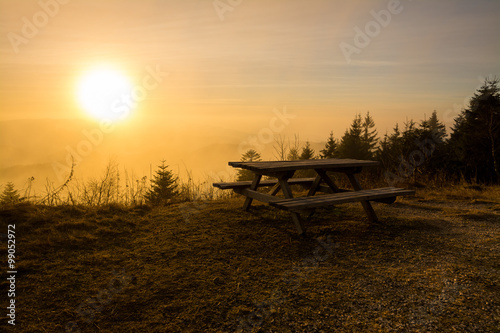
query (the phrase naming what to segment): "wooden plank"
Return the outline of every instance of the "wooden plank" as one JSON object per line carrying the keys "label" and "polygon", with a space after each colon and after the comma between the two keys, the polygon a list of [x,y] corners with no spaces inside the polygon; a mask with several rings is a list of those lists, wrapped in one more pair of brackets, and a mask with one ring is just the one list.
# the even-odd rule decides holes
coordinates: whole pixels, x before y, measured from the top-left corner
{"label": "wooden plank", "polygon": [[[225,182],[213,183],[212,185],[217,188],[225,190],[227,189],[249,188],[253,181],[238,181],[236,182]],[[291,185],[306,185],[314,183],[315,178],[290,178],[287,182]],[[258,186],[261,187],[274,186],[278,184],[278,179],[268,179],[266,180],[261,180]]]}
{"label": "wooden plank", "polygon": [[331,171],[337,168],[343,168],[342,172],[348,172],[352,167],[354,172],[357,170],[353,168],[368,166],[375,166],[381,164],[377,161],[346,159],[318,159],[314,160],[306,160],[284,161],[272,161],[250,162],[229,162],[228,164],[234,167],[241,168],[263,173],[274,172],[280,172],[304,169],[309,169],[320,168]]}
{"label": "wooden plank", "polygon": [[[396,199],[396,197],[390,197],[388,198],[384,198],[371,200],[371,201],[383,203],[388,204],[392,204]],[[334,192],[328,186],[320,185],[317,190],[317,192],[327,193],[328,194],[333,194]],[[353,192],[353,190],[343,189],[339,189],[339,192]]]}
{"label": "wooden plank", "polygon": [[286,171],[302,169],[323,168],[327,169],[338,168],[352,168],[366,166],[378,165],[380,163],[375,161],[339,160],[341,159],[333,160],[327,159],[329,160],[311,160],[289,161],[256,162],[229,162],[229,165],[236,167],[257,171]]}
{"label": "wooden plank", "polygon": [[284,199],[270,202],[271,205],[279,208],[294,211],[322,207],[337,204],[360,201],[368,201],[376,199],[389,198],[397,196],[409,195],[413,195],[416,191],[391,187],[385,188],[375,189],[337,193],[310,197],[303,197],[288,199]]}
{"label": "wooden plank", "polygon": [[[413,194],[415,193],[403,192],[371,193],[358,193],[371,190],[362,190],[364,191],[352,192],[347,192],[320,196],[296,198],[292,200],[287,200],[275,201],[270,205],[290,210],[300,210],[320,207],[337,204],[360,201],[363,200],[371,200],[383,198],[388,198],[396,196]],[[348,196],[344,196],[344,194],[353,194],[356,193],[358,194]]]}

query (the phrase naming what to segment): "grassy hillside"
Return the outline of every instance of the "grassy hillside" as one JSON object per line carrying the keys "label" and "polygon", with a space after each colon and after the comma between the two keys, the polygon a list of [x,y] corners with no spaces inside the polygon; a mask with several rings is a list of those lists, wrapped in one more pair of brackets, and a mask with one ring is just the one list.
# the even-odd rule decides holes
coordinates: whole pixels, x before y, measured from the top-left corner
{"label": "grassy hillside", "polygon": [[[16,332],[251,332],[422,332],[427,331],[496,332],[500,324],[500,187],[478,190],[459,187],[440,190],[418,190],[416,197],[400,198],[393,205],[373,204],[383,224],[369,225],[360,204],[345,204],[335,208],[319,210],[307,227],[307,237],[298,237],[289,215],[264,205],[258,205],[249,213],[241,210],[242,198],[205,202],[193,202],[158,208],[138,207],[129,209],[116,206],[94,209],[82,207],[48,207],[25,205],[0,209],[0,222],[2,241],[3,272],[7,271],[7,224],[16,224]],[[0,330],[13,331],[5,316],[0,325]],[[1,293],[6,296],[10,284],[2,278]],[[7,298],[2,296],[2,308],[7,308]]]}

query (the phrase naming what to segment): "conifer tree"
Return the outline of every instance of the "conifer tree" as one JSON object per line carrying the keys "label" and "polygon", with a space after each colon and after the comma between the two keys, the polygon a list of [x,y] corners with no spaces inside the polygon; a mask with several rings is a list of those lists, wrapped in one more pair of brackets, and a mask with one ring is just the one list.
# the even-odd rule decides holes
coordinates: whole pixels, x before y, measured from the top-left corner
{"label": "conifer tree", "polygon": [[293,161],[291,160],[296,160],[300,159],[300,156],[297,148],[296,147],[291,147],[287,156],[287,160]]}
{"label": "conifer tree", "polygon": [[302,149],[302,151],[299,157],[299,159],[303,160],[314,159],[315,157],[315,153],[313,149],[311,148],[310,143],[309,141],[306,141],[305,145]]}
{"label": "conifer tree", "polygon": [[320,158],[324,159],[329,158],[333,158],[338,157],[338,144],[336,140],[333,136],[333,132],[330,132],[330,135],[325,145],[325,149],[321,150],[320,151]]}
{"label": "conifer tree", "polygon": [[[315,151],[311,148],[310,143],[311,142],[307,141],[302,149],[301,153],[298,157],[298,159],[302,160],[306,160],[315,159]],[[305,169],[307,170],[297,170],[295,173],[294,177],[298,178],[305,177],[313,177],[316,175],[315,171],[310,169]]]}
{"label": "conifer tree", "polygon": [[[253,149],[251,149],[242,155],[241,161],[244,162],[250,162],[261,161],[261,157],[260,154]],[[249,170],[243,169],[239,169],[237,175],[237,181],[244,181],[253,180],[254,176],[254,173]]]}
{"label": "conifer tree", "polygon": [[467,180],[475,179],[480,182],[491,183],[496,183],[500,182],[500,94],[499,79],[495,78],[487,78],[484,83],[474,94],[469,103],[469,107],[462,112],[455,120],[455,124],[449,142],[448,147],[450,163],[464,175]]}
{"label": "conifer tree", "polygon": [[345,131],[345,132],[340,141],[339,148],[338,146],[339,157],[343,158],[364,159],[369,159],[371,155],[367,149],[367,146],[363,140],[363,121],[360,114],[356,114],[356,115],[349,129]]}
{"label": "conifer tree", "polygon": [[387,170],[391,170],[397,167],[397,164],[400,163],[400,158],[403,154],[403,147],[402,143],[403,139],[397,123],[393,129],[393,133],[389,135],[386,133],[378,148],[377,153],[377,159],[383,164],[383,169]]}
{"label": "conifer tree", "polygon": [[437,112],[434,110],[430,118],[421,122],[419,126],[415,131],[417,138],[413,143],[415,147],[414,150],[417,149],[421,151],[421,156],[415,159],[416,154],[413,155],[413,160],[411,160],[412,153],[409,152],[410,163],[411,163],[415,166],[414,177],[415,182],[418,175],[424,175],[428,179],[440,175],[445,167],[446,151],[445,147],[446,129],[444,124],[440,122],[437,116]]}
{"label": "conifer tree", "polygon": [[444,124],[439,121],[436,110],[434,110],[430,118],[427,120],[422,121],[420,125],[420,129],[423,133],[425,135],[432,135],[433,138],[438,140],[440,143],[444,141],[444,139],[446,136],[446,129]]}
{"label": "conifer tree", "polygon": [[0,196],[0,204],[4,204],[6,205],[18,203],[20,200],[20,196],[18,192],[14,187],[14,185],[12,182],[8,182],[4,190]]}
{"label": "conifer tree", "polygon": [[375,150],[378,140],[377,136],[377,132],[375,129],[375,123],[368,111],[362,123],[363,132],[362,137],[362,141],[364,145],[364,153],[366,154],[366,158],[369,159],[373,158]]}
{"label": "conifer tree", "polygon": [[174,175],[172,171],[168,170],[168,167],[163,159],[151,181],[151,189],[148,190],[145,196],[146,202],[147,202],[153,205],[164,205],[169,203],[174,197],[178,195],[178,178]]}

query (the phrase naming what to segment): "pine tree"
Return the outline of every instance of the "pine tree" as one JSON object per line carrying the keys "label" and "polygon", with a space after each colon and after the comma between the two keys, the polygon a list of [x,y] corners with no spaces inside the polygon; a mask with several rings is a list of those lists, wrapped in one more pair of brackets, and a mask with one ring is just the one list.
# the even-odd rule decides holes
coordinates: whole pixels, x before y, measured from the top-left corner
{"label": "pine tree", "polygon": [[420,127],[420,129],[423,133],[425,135],[431,136],[438,141],[439,141],[439,143],[443,142],[445,137],[446,137],[446,129],[444,124],[439,121],[436,110],[434,110],[429,120],[425,120],[421,122]]}
{"label": "pine tree", "polygon": [[[302,160],[306,160],[315,159],[315,151],[311,148],[310,143],[311,142],[307,141],[302,149],[301,153],[298,157],[298,159]],[[307,169],[305,170],[297,170],[295,173],[294,177],[297,178],[314,177],[316,174],[315,170]]]}
{"label": "pine tree", "polygon": [[363,122],[360,114],[356,114],[356,115],[349,129],[345,131],[345,132],[340,141],[339,148],[338,146],[339,157],[344,158],[362,159],[366,159],[370,157],[365,144],[363,141]]}
{"label": "pine tree", "polygon": [[174,197],[178,195],[178,178],[174,175],[172,171],[168,170],[168,167],[163,159],[156,172],[151,181],[151,189],[148,190],[145,196],[146,202],[147,202],[153,205],[164,205],[169,203]]}
{"label": "pine tree", "polygon": [[491,79],[487,78],[484,83],[474,94],[469,103],[469,107],[462,112],[455,120],[455,124],[449,141],[448,150],[450,153],[450,160],[469,181],[474,178],[478,181],[488,183],[495,183],[500,182],[500,94],[499,79],[495,78]]}
{"label": "pine tree", "polygon": [[321,150],[320,153],[320,158],[324,159],[329,158],[334,158],[338,156],[338,144],[336,140],[333,136],[333,132],[330,132],[330,135],[325,145],[325,149]]}
{"label": "pine tree", "polygon": [[291,161],[300,159],[300,156],[297,148],[296,147],[291,147],[287,156],[287,160]]}
{"label": "pine tree", "polygon": [[374,156],[375,149],[377,145],[378,140],[377,136],[377,132],[375,129],[375,123],[368,111],[362,123],[363,132],[362,137],[362,141],[364,145],[364,152],[366,155],[366,159],[372,159]]}
{"label": "pine tree", "polygon": [[302,151],[299,157],[299,159],[303,160],[314,159],[315,153],[313,149],[311,148],[310,143],[309,141],[306,141],[305,145],[302,149]]}
{"label": "pine tree", "polygon": [[389,135],[386,133],[383,140],[381,141],[377,151],[377,159],[382,162],[383,169],[387,170],[391,170],[395,169],[400,162],[400,158],[403,154],[402,136],[397,123],[393,129],[393,133]]}
{"label": "pine tree", "polygon": [[15,190],[14,185],[12,182],[8,182],[4,190],[0,196],[0,204],[2,204],[6,205],[18,203],[20,200],[20,196],[17,190]]}
{"label": "pine tree", "polygon": [[[252,149],[251,149],[242,155],[241,161],[244,162],[250,162],[261,161],[261,157],[259,153]],[[243,169],[239,169],[237,175],[237,181],[244,181],[253,180],[254,176],[254,173],[249,170]]]}
{"label": "pine tree", "polygon": [[410,152],[409,158],[413,157],[413,160],[409,161],[415,166],[414,174],[413,172],[415,182],[418,176],[423,175],[428,179],[432,177],[434,178],[443,174],[441,171],[445,168],[446,152],[445,146],[446,130],[445,125],[439,121],[436,110],[434,110],[430,118],[421,122],[419,126],[415,131],[417,138],[413,143],[413,146],[421,152],[422,156],[416,158],[417,155]]}

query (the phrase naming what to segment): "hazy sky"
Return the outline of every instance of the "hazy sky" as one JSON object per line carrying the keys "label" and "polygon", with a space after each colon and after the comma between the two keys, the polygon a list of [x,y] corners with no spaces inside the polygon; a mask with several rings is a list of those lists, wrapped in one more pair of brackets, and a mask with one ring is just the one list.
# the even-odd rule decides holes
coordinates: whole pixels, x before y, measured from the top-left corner
{"label": "hazy sky", "polygon": [[[199,113],[221,114],[230,120],[232,116],[252,117],[252,113],[264,114],[276,107],[286,106],[304,118],[310,113],[330,122],[346,119],[347,125],[355,113],[370,111],[378,122],[403,120],[407,117],[419,119],[436,109],[441,112],[470,95],[481,81],[477,78],[500,73],[500,0],[386,1],[278,1],[239,0],[201,1],[87,1],[74,0],[54,7],[55,0],[40,0],[48,4],[53,16],[40,14],[42,7],[38,1],[1,0],[0,85],[1,119],[62,117],[69,118],[81,116],[82,112],[76,104],[74,87],[79,76],[86,68],[99,63],[111,63],[119,65],[139,84],[147,66],[156,67],[169,74],[158,88],[150,92],[136,112],[145,115],[185,113],[195,115]],[[23,37],[24,19],[38,24],[37,32],[24,28],[32,34],[21,43],[13,34]],[[365,32],[368,23],[368,42],[360,36],[355,44],[356,27]],[[371,12],[390,12],[390,18],[381,14],[382,24],[377,23]],[[351,53],[348,61],[341,47],[348,44],[358,51]]]}
{"label": "hazy sky", "polygon": [[[370,111],[381,134],[409,118],[419,121],[434,110],[447,125],[451,125],[454,117],[487,75],[500,75],[500,0],[404,0],[400,1],[250,0],[165,1],[161,0],[70,0],[0,0],[0,120],[27,119],[89,119],[75,97],[78,80],[95,65],[112,64],[128,76],[135,86],[143,87],[145,78],[152,70],[163,73],[159,84],[146,92],[127,124],[129,138],[151,130],[144,124],[155,123],[157,129],[163,125],[177,128],[181,136],[183,127],[200,132],[210,126],[217,128],[221,136],[231,131],[252,134],[269,125],[275,114],[272,110],[285,108],[294,117],[286,129],[286,133],[299,133],[303,139],[326,140],[331,129],[339,138],[356,113]],[[66,142],[63,136],[60,140],[62,155]]]}

